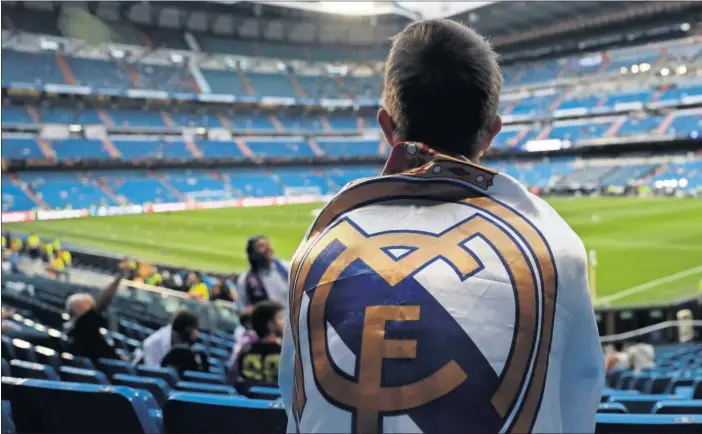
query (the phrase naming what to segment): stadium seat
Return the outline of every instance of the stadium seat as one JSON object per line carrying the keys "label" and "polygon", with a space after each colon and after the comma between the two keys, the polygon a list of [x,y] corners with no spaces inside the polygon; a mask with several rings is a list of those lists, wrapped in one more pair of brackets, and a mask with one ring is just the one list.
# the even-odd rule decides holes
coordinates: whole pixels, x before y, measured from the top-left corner
{"label": "stadium seat", "polygon": [[275,400],[281,397],[280,389],[272,387],[253,386],[246,392],[247,396],[253,399]]}
{"label": "stadium seat", "polygon": [[693,416],[637,414],[598,414],[596,417],[596,433],[610,434],[631,433],[629,434],[644,433],[669,433],[673,434],[684,433],[699,433],[702,429],[702,418]]}
{"label": "stadium seat", "polygon": [[158,428],[149,412],[142,395],[128,388],[121,386],[106,388],[100,385],[68,383],[37,380],[29,380],[9,386],[9,397],[12,406],[14,421],[18,432],[113,433],[159,433]]}
{"label": "stadium seat", "polygon": [[8,400],[3,400],[1,406],[2,404],[2,434],[12,434],[16,433],[16,431],[12,415],[11,404]]}
{"label": "stadium seat", "polygon": [[61,353],[61,365],[66,366],[84,369],[94,370],[95,368],[92,362],[87,358],[80,356],[75,356],[69,353]]}
{"label": "stadium seat", "polygon": [[11,343],[13,350],[14,356],[16,359],[23,360],[31,362],[37,362],[36,357],[33,346],[28,342],[24,340],[20,339],[14,338]]}
{"label": "stadium seat", "polygon": [[164,379],[151,377],[140,377],[135,375],[131,375],[118,373],[113,376],[112,379],[113,384],[127,386],[136,389],[141,389],[149,391],[153,396],[157,403],[162,408],[170,392],[170,388]]}
{"label": "stadium seat", "polygon": [[236,395],[236,391],[232,386],[226,385],[219,385],[207,383],[203,383],[186,381],[180,381],[176,384],[175,388],[180,391],[184,391],[206,393],[214,394],[231,395]]}
{"label": "stadium seat", "polygon": [[2,362],[2,376],[11,376],[11,371],[9,363],[3,357]]}
{"label": "stadium seat", "polygon": [[702,415],[702,400],[676,400],[674,401],[660,401],[655,404],[653,408],[653,413],[658,414],[669,414],[686,415],[693,414]]}
{"label": "stadium seat", "polygon": [[10,360],[10,367],[13,375],[18,378],[22,378],[59,381],[60,379],[57,373],[51,366],[30,362],[18,360]]}
{"label": "stadium seat", "polygon": [[287,416],[281,404],[268,401],[254,400],[241,397],[234,397],[193,393],[178,392],[171,395],[164,408],[164,425],[166,433],[192,433],[215,432],[244,433],[282,433],[286,431],[287,425]]}
{"label": "stadium seat", "polygon": [[65,381],[81,383],[96,384],[108,385],[109,382],[105,374],[99,371],[70,367],[61,367],[59,370],[62,380]]}
{"label": "stadium seat", "polygon": [[51,366],[56,370],[60,369],[61,363],[61,358],[59,354],[53,349],[42,346],[35,346],[34,348],[37,362]]}
{"label": "stadium seat", "polygon": [[665,376],[653,378],[647,391],[645,392],[652,394],[661,394],[666,392],[672,385],[672,377],[667,375]]}
{"label": "stadium seat", "polygon": [[602,403],[598,405],[597,413],[606,414],[621,414],[628,413],[627,408],[623,404],[614,402],[616,403]]}
{"label": "stadium seat", "polygon": [[225,380],[222,376],[214,374],[201,372],[191,371],[185,371],[183,374],[183,380],[187,381],[213,384],[217,385],[221,385],[225,384]]}
{"label": "stadium seat", "polygon": [[648,395],[640,394],[642,395],[618,396],[610,398],[610,402],[615,402],[620,403],[626,407],[629,413],[640,414],[645,414],[650,413],[657,402],[664,400],[671,400],[680,399],[675,395]]}
{"label": "stadium seat", "polygon": [[120,360],[108,359],[98,359],[98,368],[110,378],[117,374],[121,374],[136,375],[136,370],[134,366],[128,362]]}
{"label": "stadium seat", "polygon": [[144,377],[149,377],[160,378],[166,381],[169,387],[173,388],[179,380],[178,374],[175,369],[171,368],[153,367],[142,366],[138,366],[137,371],[138,375]]}
{"label": "stadium seat", "polygon": [[14,348],[12,345],[12,339],[9,337],[4,335],[1,337],[2,343],[2,351],[3,357],[5,357],[11,360],[15,358],[14,352]]}

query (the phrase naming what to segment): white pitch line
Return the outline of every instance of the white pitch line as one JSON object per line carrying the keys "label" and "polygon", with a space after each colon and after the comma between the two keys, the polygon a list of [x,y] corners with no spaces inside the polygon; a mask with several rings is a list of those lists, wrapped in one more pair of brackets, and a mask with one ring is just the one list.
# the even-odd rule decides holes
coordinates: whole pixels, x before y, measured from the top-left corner
{"label": "white pitch line", "polygon": [[607,303],[621,299],[637,293],[643,292],[667,283],[671,282],[702,272],[702,265],[685,270],[635,286],[618,292],[609,296],[596,300],[595,304]]}

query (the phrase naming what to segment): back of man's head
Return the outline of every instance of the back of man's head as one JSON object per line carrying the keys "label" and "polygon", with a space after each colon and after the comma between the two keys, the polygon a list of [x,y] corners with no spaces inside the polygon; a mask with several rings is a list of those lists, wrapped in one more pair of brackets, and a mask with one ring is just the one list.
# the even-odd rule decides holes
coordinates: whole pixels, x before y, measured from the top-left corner
{"label": "back of man's head", "polygon": [[386,134],[391,136],[394,142],[409,141],[421,142],[437,150],[462,155],[475,160],[501,128],[501,122],[497,115],[502,78],[496,54],[484,38],[472,30],[454,21],[443,19],[432,19],[411,24],[394,38],[386,64],[383,97],[383,106],[390,118],[391,135],[384,124],[382,110],[379,120]]}
{"label": "back of man's head", "polygon": [[199,325],[198,319],[196,315],[186,310],[179,310],[173,314],[171,321],[171,327],[174,332],[181,333],[195,329],[197,329]]}
{"label": "back of man's head", "polygon": [[282,304],[273,300],[266,300],[257,303],[253,309],[251,322],[254,330],[259,338],[264,338],[275,332],[271,329],[271,323],[275,318],[278,312],[283,310]]}
{"label": "back of man's head", "polygon": [[65,309],[68,314],[71,318],[76,318],[81,316],[87,312],[95,307],[96,302],[92,295],[85,293],[77,293],[68,297],[65,303]]}

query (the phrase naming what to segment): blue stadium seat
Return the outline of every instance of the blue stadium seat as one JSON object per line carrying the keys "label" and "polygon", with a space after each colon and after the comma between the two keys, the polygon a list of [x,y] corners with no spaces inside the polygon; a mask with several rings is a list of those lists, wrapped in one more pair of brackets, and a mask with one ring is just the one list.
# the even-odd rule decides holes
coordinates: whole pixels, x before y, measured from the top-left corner
{"label": "blue stadium seat", "polygon": [[3,335],[1,336],[2,344],[2,351],[3,357],[10,359],[10,360],[15,358],[14,352],[14,348],[12,345],[12,339],[7,336]]}
{"label": "blue stadium seat", "polygon": [[111,378],[117,374],[121,374],[136,375],[136,370],[134,366],[128,362],[122,360],[106,359],[98,359],[98,366],[101,371]]}
{"label": "blue stadium seat", "polygon": [[11,371],[9,363],[3,357],[2,362],[2,376],[11,376]]}
{"label": "blue stadium seat", "polygon": [[65,381],[81,383],[96,384],[108,385],[109,383],[105,374],[99,371],[70,367],[61,367],[59,370],[62,380]]}
{"label": "blue stadium seat", "polygon": [[106,388],[100,385],[68,383],[36,380],[28,380],[10,386],[8,396],[12,405],[14,421],[19,432],[57,432],[86,433],[90,432],[113,433],[160,433],[150,414],[143,395],[123,386],[119,386]]}
{"label": "blue stadium seat", "polygon": [[144,377],[149,377],[160,378],[166,381],[169,387],[173,388],[179,380],[179,378],[176,370],[172,368],[152,367],[142,366],[138,366],[137,371],[138,375]]}
{"label": "blue stadium seat", "polygon": [[220,385],[187,381],[180,381],[176,384],[175,388],[180,391],[196,392],[203,393],[217,394],[228,395],[236,395],[236,391],[232,386],[226,385]]}
{"label": "blue stadium seat", "polygon": [[13,347],[14,358],[31,362],[36,362],[36,356],[32,344],[22,339],[15,338],[11,340],[12,349]]}
{"label": "blue stadium seat", "polygon": [[157,428],[159,434],[164,432],[163,418],[163,415],[162,410],[158,409],[154,409],[152,408],[148,410],[149,414]]}
{"label": "blue stadium seat", "polygon": [[610,434],[611,433],[670,433],[674,434],[683,433],[699,433],[702,429],[702,418],[693,416],[637,414],[598,414],[596,417],[596,433]]}
{"label": "blue stadium seat", "polygon": [[61,358],[59,354],[53,349],[42,346],[35,346],[34,348],[37,362],[51,366],[56,370],[60,369],[61,363]]}
{"label": "blue stadium seat", "polygon": [[653,413],[658,414],[666,414],[689,415],[691,414],[702,415],[702,400],[676,400],[672,401],[659,401],[653,408]]}
{"label": "blue stadium seat", "polygon": [[61,353],[61,365],[83,369],[89,369],[94,370],[95,368],[92,362],[87,358],[80,356],[75,356],[69,353]]}
{"label": "blue stadium seat", "polygon": [[665,376],[657,377],[653,378],[646,392],[652,394],[661,394],[666,392],[672,385],[672,377],[667,375]]}
{"label": "blue stadium seat", "polygon": [[610,398],[610,402],[616,402],[620,403],[626,407],[629,413],[640,414],[645,414],[650,413],[657,402],[664,400],[674,400],[680,398],[675,395],[648,395],[640,394],[642,395],[621,396],[617,396]]}
{"label": "blue stadium seat", "polygon": [[628,413],[627,408],[620,403],[602,403],[598,405],[597,413],[606,414],[623,414]]}
{"label": "blue stadium seat", "polygon": [[221,385],[225,384],[225,380],[222,376],[214,374],[194,371],[185,371],[183,374],[183,380],[187,381],[213,384],[217,385]]}
{"label": "blue stadium seat", "polygon": [[2,434],[12,434],[16,433],[16,431],[12,415],[11,404],[8,400],[3,400],[1,405],[3,406],[1,410],[2,414]]}
{"label": "blue stadium seat", "polygon": [[281,397],[280,389],[272,387],[254,386],[247,391],[247,396],[253,399],[275,400]]}
{"label": "blue stadium seat", "polygon": [[160,407],[162,408],[170,392],[170,388],[165,380],[161,378],[145,377],[141,377],[134,375],[130,375],[118,373],[113,376],[112,380],[113,384],[127,386],[136,389],[142,389],[150,392]]}
{"label": "blue stadium seat", "polygon": [[57,373],[51,366],[30,362],[18,360],[11,360],[10,363],[11,370],[13,375],[18,378],[24,378],[59,381],[60,379]]}
{"label": "blue stadium seat", "polygon": [[287,416],[281,404],[268,401],[255,400],[239,397],[179,392],[171,395],[164,408],[164,425],[166,433],[192,433],[215,432],[242,433],[282,433],[286,431],[287,425]]}

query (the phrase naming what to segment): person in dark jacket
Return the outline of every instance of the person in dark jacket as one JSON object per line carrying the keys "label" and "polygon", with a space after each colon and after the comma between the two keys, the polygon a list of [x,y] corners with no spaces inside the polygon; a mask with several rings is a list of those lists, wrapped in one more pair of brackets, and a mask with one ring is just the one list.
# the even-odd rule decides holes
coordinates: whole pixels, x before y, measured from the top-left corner
{"label": "person in dark jacket", "polygon": [[129,265],[128,261],[122,261],[117,274],[112,282],[102,290],[97,300],[91,295],[87,293],[79,293],[71,295],[66,301],[66,311],[70,318],[64,326],[67,334],[66,350],[73,355],[87,357],[96,365],[98,358],[116,359],[120,358],[111,344],[99,330],[106,327],[106,321],[103,315],[104,310],[110,305],[114,296],[117,291],[122,280],[129,272]]}
{"label": "person in dark jacket", "polygon": [[207,359],[207,355],[203,352],[193,350],[193,346],[197,341],[199,337],[199,322],[197,316],[185,310],[176,313],[172,321],[171,348],[161,362],[161,367],[172,367],[182,376],[185,371],[192,371],[209,372],[209,363]]}

